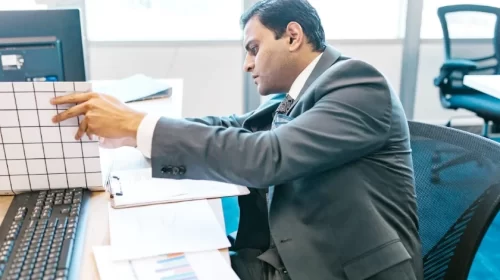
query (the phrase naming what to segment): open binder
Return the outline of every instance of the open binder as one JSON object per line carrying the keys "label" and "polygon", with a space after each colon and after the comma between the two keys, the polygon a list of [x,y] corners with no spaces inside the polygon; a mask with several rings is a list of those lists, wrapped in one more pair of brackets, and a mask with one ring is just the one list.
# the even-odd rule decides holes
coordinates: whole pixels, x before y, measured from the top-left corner
{"label": "open binder", "polygon": [[152,178],[152,172],[151,168],[136,169],[118,172],[111,172],[105,184],[105,189],[110,195],[110,203],[112,207],[116,209],[149,205],[176,202],[205,199],[209,199],[236,196],[249,194],[249,190],[245,187],[231,184],[212,181],[200,180],[191,180],[187,179],[183,180]]}

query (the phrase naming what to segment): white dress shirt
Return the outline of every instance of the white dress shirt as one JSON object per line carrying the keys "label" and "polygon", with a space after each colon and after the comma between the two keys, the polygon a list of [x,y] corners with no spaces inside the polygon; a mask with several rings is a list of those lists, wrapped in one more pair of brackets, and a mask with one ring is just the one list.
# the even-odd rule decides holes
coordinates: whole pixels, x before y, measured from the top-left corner
{"label": "white dress shirt", "polygon": [[[161,116],[154,115],[148,114],[142,121],[138,129],[137,136],[137,147],[143,154],[146,158],[151,158],[152,143],[155,127]],[[312,72],[322,55],[320,54],[299,74],[293,83],[288,93],[294,100],[297,99],[298,96]]]}

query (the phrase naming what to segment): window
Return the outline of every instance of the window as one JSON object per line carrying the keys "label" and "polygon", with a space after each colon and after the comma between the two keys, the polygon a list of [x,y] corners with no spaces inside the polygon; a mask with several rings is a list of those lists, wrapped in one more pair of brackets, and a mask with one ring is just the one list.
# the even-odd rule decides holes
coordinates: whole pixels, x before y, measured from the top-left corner
{"label": "window", "polygon": [[242,34],[239,23],[239,19],[242,12],[243,1],[232,0],[110,0],[85,0],[88,38],[92,41],[128,41],[201,40],[241,40]]}
{"label": "window", "polygon": [[[448,27],[451,38],[493,38],[496,16],[477,12],[459,12],[461,13],[448,14],[446,18],[448,23]],[[437,9],[442,6],[460,4],[474,4],[491,6],[496,7],[500,7],[500,0],[424,0],[424,4],[422,17],[421,38],[441,38],[443,37],[441,25],[437,13]]]}
{"label": "window", "polygon": [[[175,40],[240,40],[242,36],[239,23],[240,16],[243,11],[243,0],[97,0],[86,0],[87,26],[89,41],[152,41]],[[311,4],[317,9],[325,29],[327,39],[386,39],[401,38],[404,32],[404,25],[406,0],[383,0],[379,1],[369,0],[310,0]]]}
{"label": "window", "polygon": [[316,9],[321,18],[325,31],[327,39],[391,39],[402,38],[404,34],[406,4],[407,0],[381,0],[379,1],[371,0],[308,0]]}

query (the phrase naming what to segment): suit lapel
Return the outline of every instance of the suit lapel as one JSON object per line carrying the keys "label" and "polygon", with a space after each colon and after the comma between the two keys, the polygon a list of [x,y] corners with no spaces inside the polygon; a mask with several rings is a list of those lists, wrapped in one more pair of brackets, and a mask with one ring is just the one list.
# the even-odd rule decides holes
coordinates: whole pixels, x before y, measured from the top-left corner
{"label": "suit lapel", "polygon": [[255,126],[260,127],[264,125],[270,124],[272,121],[272,116],[281,102],[285,96],[285,94],[278,94],[272,98],[264,104],[255,110],[252,115],[248,117],[246,121],[243,123],[243,127],[251,126]]}
{"label": "suit lapel", "polygon": [[341,53],[337,50],[327,44],[326,48],[317,64],[306,81],[298,96],[292,104],[287,113],[288,114],[292,109],[304,93],[318,77],[322,75],[326,70],[336,63],[339,58],[341,57]]}

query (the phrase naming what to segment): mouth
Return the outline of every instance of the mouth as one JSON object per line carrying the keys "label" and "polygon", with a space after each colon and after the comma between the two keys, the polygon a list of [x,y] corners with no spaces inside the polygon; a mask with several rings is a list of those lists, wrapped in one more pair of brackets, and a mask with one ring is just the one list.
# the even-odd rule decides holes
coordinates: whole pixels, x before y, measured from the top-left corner
{"label": "mouth", "polygon": [[257,84],[257,78],[260,76],[256,75],[252,75],[252,77],[254,81],[255,84]]}

